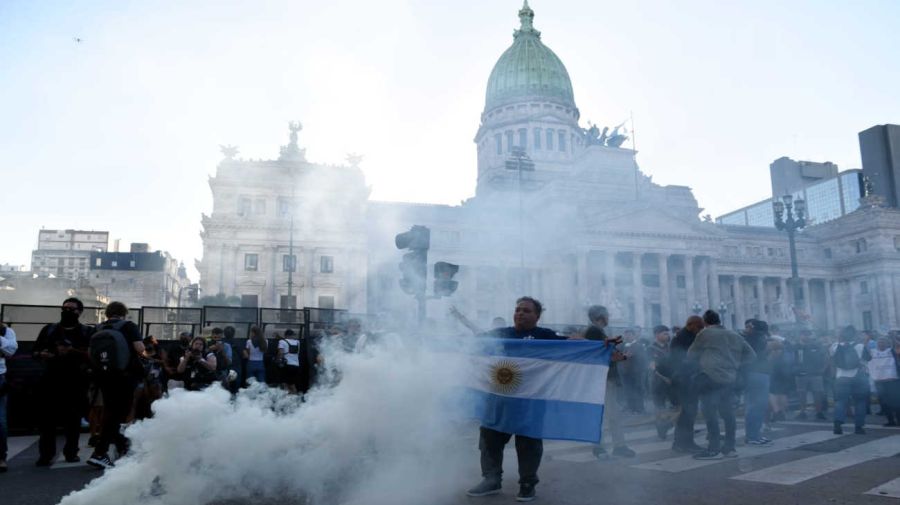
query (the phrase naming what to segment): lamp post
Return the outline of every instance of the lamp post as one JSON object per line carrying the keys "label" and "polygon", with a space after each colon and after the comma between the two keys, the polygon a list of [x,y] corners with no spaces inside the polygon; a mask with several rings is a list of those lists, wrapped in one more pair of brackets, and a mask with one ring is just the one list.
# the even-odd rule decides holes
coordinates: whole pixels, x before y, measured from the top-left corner
{"label": "lamp post", "polygon": [[703,307],[699,301],[695,301],[693,305],[692,306],[691,310],[693,314],[698,315],[702,312],[703,308]]}
{"label": "lamp post", "polygon": [[721,301],[718,307],[718,311],[721,317],[722,322],[723,326],[727,327],[729,326],[725,324],[725,317],[728,312],[728,305],[725,301]]}
{"label": "lamp post", "polygon": [[[801,300],[806,300],[799,281],[795,237],[797,231],[805,227],[806,223],[806,205],[803,199],[793,199],[792,195],[784,195],[781,200],[773,200],[774,222],[776,228],[781,231],[786,231],[788,235],[791,269],[792,303],[794,307],[801,307]],[[796,310],[795,317],[799,317]]]}
{"label": "lamp post", "polygon": [[518,181],[518,208],[520,255],[520,269],[524,272],[524,241],[523,220],[522,175],[522,171],[534,171],[534,163],[528,156],[525,151],[524,146],[511,148],[511,156],[505,163],[505,168],[509,170],[516,170]]}

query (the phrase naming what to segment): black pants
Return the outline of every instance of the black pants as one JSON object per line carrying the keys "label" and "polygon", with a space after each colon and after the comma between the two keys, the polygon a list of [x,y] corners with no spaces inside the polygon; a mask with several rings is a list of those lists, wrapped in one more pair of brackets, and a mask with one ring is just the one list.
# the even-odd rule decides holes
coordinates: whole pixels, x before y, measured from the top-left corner
{"label": "black pants", "polygon": [[[706,421],[709,440],[708,450],[712,452],[719,452],[734,451],[735,444],[736,421],[734,411],[734,384],[721,385],[715,384],[700,394],[701,408]],[[721,415],[724,422],[725,432],[724,443],[721,439],[718,419]]]}
{"label": "black pants", "polygon": [[45,383],[40,385],[37,392],[38,398],[39,458],[43,460],[49,460],[56,456],[57,447],[56,442],[57,427],[62,427],[65,438],[63,453],[65,457],[74,457],[78,455],[81,420],[85,410],[87,399],[87,388],[74,387],[70,384],[52,383]]}
{"label": "black pants", "polygon": [[893,423],[900,421],[900,379],[892,379],[894,380],[876,381],[875,383],[879,401],[881,406],[882,413],[886,418],[888,422]]}
{"label": "black pants", "polygon": [[98,378],[97,383],[102,393],[104,405],[100,438],[94,449],[94,453],[98,455],[107,455],[110,445],[114,444],[121,455],[128,448],[128,441],[120,432],[121,425],[126,419],[131,407],[135,386],[135,380],[130,377],[114,375]]}
{"label": "black pants", "polygon": [[698,396],[689,378],[675,382],[675,389],[678,401],[681,408],[675,427],[674,434],[674,445],[681,446],[690,446],[694,444],[694,424],[696,420],[698,409]]}
{"label": "black pants", "polygon": [[[481,453],[481,465],[483,477],[501,482],[502,474],[502,468],[504,447],[513,435],[480,426],[479,448]],[[542,440],[520,435],[515,435],[515,442],[520,476],[519,483],[535,485],[539,482],[537,474],[543,451],[543,445]]]}

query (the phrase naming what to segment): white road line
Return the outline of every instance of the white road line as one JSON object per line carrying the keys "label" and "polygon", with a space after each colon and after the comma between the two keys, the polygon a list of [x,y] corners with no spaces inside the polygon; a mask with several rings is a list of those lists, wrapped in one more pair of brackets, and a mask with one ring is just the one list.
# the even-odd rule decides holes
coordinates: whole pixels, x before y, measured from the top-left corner
{"label": "white road line", "polygon": [[[832,425],[832,421],[829,419],[826,423],[825,421],[819,422],[797,421],[780,421],[775,424],[781,425],[812,426],[823,428]],[[878,424],[868,424],[864,426],[866,429],[893,430],[900,430],[900,427],[888,427]],[[844,430],[853,429],[852,421],[849,423],[844,425]]]}
{"label": "white road line", "polygon": [[7,439],[8,443],[7,459],[10,460],[14,457],[28,448],[38,440],[39,436],[19,436],[15,437],[11,437]]}
{"label": "white road line", "polygon": [[840,437],[828,431],[816,431],[775,439],[772,444],[765,446],[749,446],[739,447],[738,458],[711,460],[696,460],[691,455],[672,458],[631,466],[635,468],[664,471],[676,473],[739,459],[749,458],[771,453],[783,451]]}
{"label": "white road line", "polygon": [[[550,453],[565,450],[577,447],[583,447],[590,448],[594,445],[586,442],[548,440],[544,442],[544,453]],[[644,439],[651,437],[657,437],[657,431],[654,429],[626,433],[625,436],[626,441],[630,441]],[[515,453],[515,447],[514,440],[511,440],[504,451]]]}
{"label": "white road line", "polygon": [[896,498],[900,498],[900,477],[899,477],[874,488],[866,492],[866,494]]}
{"label": "white road line", "polygon": [[854,446],[837,452],[822,454],[777,465],[731,478],[740,480],[787,485],[793,485],[808,480],[848,467],[871,460],[890,457],[900,452],[900,435],[894,435]]}

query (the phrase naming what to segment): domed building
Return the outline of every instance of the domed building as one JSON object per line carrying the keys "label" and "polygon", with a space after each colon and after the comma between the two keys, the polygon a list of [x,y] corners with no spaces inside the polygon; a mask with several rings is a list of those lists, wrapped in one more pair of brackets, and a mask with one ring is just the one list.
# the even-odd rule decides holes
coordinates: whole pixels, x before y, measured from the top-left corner
{"label": "domed building", "polygon": [[[442,320],[452,306],[467,314],[476,325],[486,327],[496,315],[510,319],[515,298],[528,294],[545,302],[544,324],[586,323],[586,306],[599,303],[609,306],[614,325],[647,328],[657,324],[682,324],[688,315],[709,307],[722,311],[730,327],[753,317],[775,322],[793,322],[798,314],[815,328],[832,329],[842,325],[897,327],[900,258],[881,258],[900,249],[900,211],[866,204],[840,219],[810,227],[797,237],[801,295],[794,301],[788,292],[791,270],[785,234],[770,226],[730,226],[699,218],[701,210],[688,186],[660,186],[642,173],[623,127],[581,126],[571,79],[562,60],[548,47],[534,23],[535,13],[526,3],[518,13],[519,27],[488,77],[484,104],[475,138],[478,169],[475,195],[458,206],[370,201],[358,159],[339,167],[309,163],[297,143],[298,125],[292,126],[292,138],[276,161],[237,160],[231,148],[210,181],[214,202],[212,214],[203,216],[204,257],[197,265],[204,294],[236,295],[248,306],[341,308],[402,322],[415,320],[416,301],[399,287],[401,253],[394,244],[394,236],[418,224],[429,228],[428,272],[440,260],[459,265],[458,290],[450,297],[427,300],[428,315]],[[866,262],[853,262],[861,239],[866,243]]]}

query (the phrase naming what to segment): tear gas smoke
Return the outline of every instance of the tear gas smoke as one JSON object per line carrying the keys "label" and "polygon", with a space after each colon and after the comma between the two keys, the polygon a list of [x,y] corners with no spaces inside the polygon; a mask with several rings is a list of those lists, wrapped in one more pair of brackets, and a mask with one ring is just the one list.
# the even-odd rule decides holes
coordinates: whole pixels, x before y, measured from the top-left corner
{"label": "tear gas smoke", "polygon": [[426,495],[430,503],[455,502],[462,486],[476,474],[475,428],[453,413],[463,413],[458,384],[470,368],[463,354],[434,353],[422,348],[417,340],[397,338],[375,342],[362,354],[347,354],[334,347],[325,348],[326,384],[311,391],[305,404],[294,396],[256,384],[230,401],[228,393],[217,386],[202,392],[174,391],[170,397],[154,404],[155,417],[131,426],[127,432],[133,443],[130,454],[84,489],[65,496],[60,505],[144,504],[151,505],[264,502],[318,504],[419,504]]}

